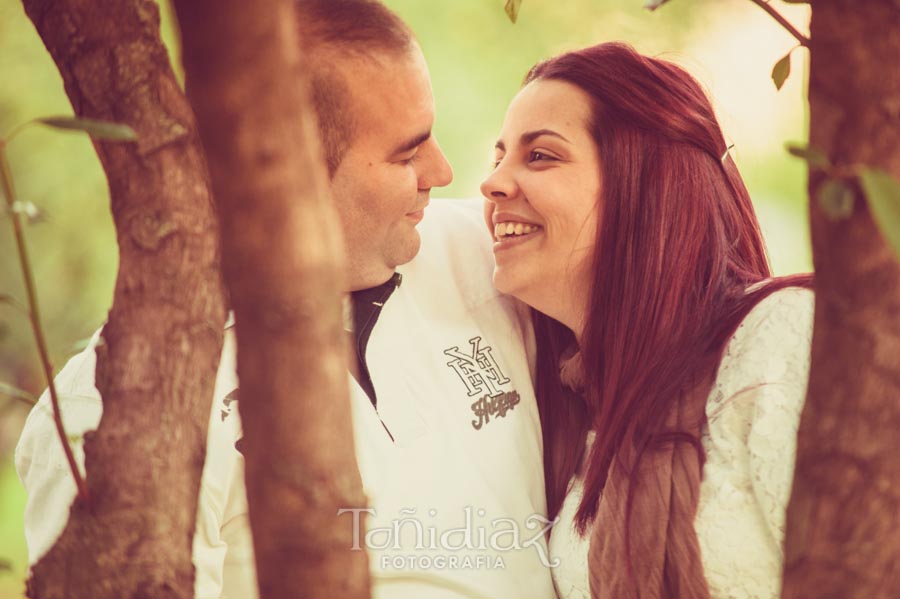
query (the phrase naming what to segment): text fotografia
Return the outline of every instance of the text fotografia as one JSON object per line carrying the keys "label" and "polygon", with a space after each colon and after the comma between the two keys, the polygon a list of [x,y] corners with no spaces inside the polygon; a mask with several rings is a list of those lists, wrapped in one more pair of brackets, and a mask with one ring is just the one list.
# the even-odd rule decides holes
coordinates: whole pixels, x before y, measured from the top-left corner
{"label": "text fotografia", "polygon": [[[426,525],[416,516],[416,508],[404,508],[399,511],[400,517],[390,521],[390,526],[368,528],[362,535],[360,513],[377,515],[374,508],[342,508],[336,511],[338,516],[348,513],[352,514],[352,550],[365,549],[382,552],[408,552],[401,555],[384,555],[380,560],[389,559],[388,567],[399,568],[504,568],[501,553],[534,549],[544,567],[556,568],[560,559],[549,560],[546,544],[546,535],[558,519],[550,520],[540,514],[531,515],[525,519],[523,532],[519,522],[510,518],[495,518],[484,524],[473,523],[473,516],[485,517],[485,511],[468,506],[463,509],[463,526],[440,530],[432,525]],[[436,510],[429,510],[428,514],[431,518],[437,515]],[[488,553],[471,555],[475,551]],[[421,553],[412,555],[413,550]]]}
{"label": "text fotografia", "polygon": [[379,560],[381,570],[410,570],[414,569],[425,570],[435,569],[440,570],[448,569],[453,570],[461,569],[465,570],[482,569],[505,569],[505,564],[501,556],[480,555],[438,555],[434,556],[426,555],[382,555]]}

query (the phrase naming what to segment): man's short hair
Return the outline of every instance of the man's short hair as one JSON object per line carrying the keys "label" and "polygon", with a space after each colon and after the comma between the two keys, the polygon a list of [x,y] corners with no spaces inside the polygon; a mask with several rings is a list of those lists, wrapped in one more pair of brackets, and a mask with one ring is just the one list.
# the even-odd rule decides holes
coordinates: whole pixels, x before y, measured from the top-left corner
{"label": "man's short hair", "polygon": [[296,0],[298,26],[301,43],[309,70],[312,101],[318,117],[319,129],[329,175],[333,176],[356,132],[354,112],[347,82],[336,62],[348,58],[367,58],[377,53],[400,54],[408,52],[414,43],[414,37],[408,26],[393,12],[377,0]]}

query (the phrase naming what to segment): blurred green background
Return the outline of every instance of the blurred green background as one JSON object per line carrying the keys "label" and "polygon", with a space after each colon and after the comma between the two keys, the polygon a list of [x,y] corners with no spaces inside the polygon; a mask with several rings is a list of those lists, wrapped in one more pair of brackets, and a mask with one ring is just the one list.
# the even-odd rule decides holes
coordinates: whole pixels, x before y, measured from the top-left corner
{"label": "blurred green background", "polygon": [[[758,210],[777,274],[810,270],[803,164],[785,155],[783,142],[806,138],[807,107],[803,92],[808,57],[803,50],[793,54],[793,75],[779,93],[769,79],[772,65],[797,43],[749,0],[678,0],[652,13],[642,9],[642,0],[524,0],[517,25],[511,24],[503,11],[503,0],[386,0],[416,31],[430,66],[437,107],[436,135],[456,172],[451,187],[433,192],[434,197],[474,197],[488,169],[493,143],[508,104],[528,68],[538,60],[566,50],[610,40],[626,40],[645,53],[664,56],[683,65],[700,80],[712,96],[724,130]],[[83,135],[54,132],[36,127],[28,129],[7,148],[20,199],[36,203],[47,217],[27,230],[48,341],[57,371],[83,340],[102,323],[110,304],[117,264],[115,233],[109,213],[106,182],[90,142]],[[17,125],[38,116],[72,114],[57,71],[17,0],[0,0],[0,136]],[[9,570],[0,570],[0,598],[21,597],[27,562],[22,523],[25,496],[14,470],[12,452],[29,407],[0,395],[0,564],[7,561]],[[0,304],[0,380],[39,394],[43,387],[35,349],[26,318],[9,306]],[[25,299],[8,220],[0,217],[0,291]],[[771,2],[803,30],[808,22],[808,6]],[[177,55],[177,42],[164,5],[164,38]]]}

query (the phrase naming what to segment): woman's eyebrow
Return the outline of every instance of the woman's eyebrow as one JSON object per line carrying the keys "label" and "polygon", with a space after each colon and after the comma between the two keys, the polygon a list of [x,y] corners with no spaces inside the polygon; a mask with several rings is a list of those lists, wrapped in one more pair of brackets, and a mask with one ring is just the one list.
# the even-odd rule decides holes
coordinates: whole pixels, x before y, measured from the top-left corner
{"label": "woman's eyebrow", "polygon": [[[520,137],[520,144],[525,145],[530,144],[538,138],[545,135],[555,137],[571,144],[571,141],[561,134],[550,129],[541,129],[537,130],[531,131],[522,134]],[[506,148],[504,143],[502,140],[498,140],[495,145],[495,149],[506,152]]]}
{"label": "woman's eyebrow", "polygon": [[546,135],[558,138],[568,143],[572,143],[566,137],[557,132],[550,129],[541,129],[524,133],[520,136],[520,141],[524,146],[532,142],[538,138]]}

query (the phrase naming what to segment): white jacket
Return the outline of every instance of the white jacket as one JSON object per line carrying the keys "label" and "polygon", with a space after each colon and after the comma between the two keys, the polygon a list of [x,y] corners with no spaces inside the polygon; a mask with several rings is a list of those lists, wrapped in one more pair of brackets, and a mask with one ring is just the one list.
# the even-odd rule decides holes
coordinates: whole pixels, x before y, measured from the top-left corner
{"label": "white jacket", "polygon": [[[374,598],[555,598],[546,557],[541,433],[529,369],[534,339],[523,307],[495,292],[490,282],[493,264],[488,233],[481,219],[481,202],[434,200],[419,228],[423,243],[417,259],[399,269],[404,282],[387,301],[369,340],[366,358],[378,399],[378,409],[349,375],[355,447],[363,483],[371,509],[359,545],[368,548]],[[243,458],[233,445],[241,434],[236,402],[235,339],[228,331],[214,393],[193,550],[196,569],[196,597],[256,597],[255,573],[243,478]],[[64,526],[75,491],[53,424],[46,392],[29,416],[16,452],[17,470],[28,491],[25,519],[26,537],[32,564],[50,548]],[[97,427],[103,407],[94,384],[94,343],[71,360],[57,377],[67,432],[77,435]],[[334,516],[353,526],[353,512],[338,513]],[[84,462],[81,447],[76,444],[78,460]]]}

